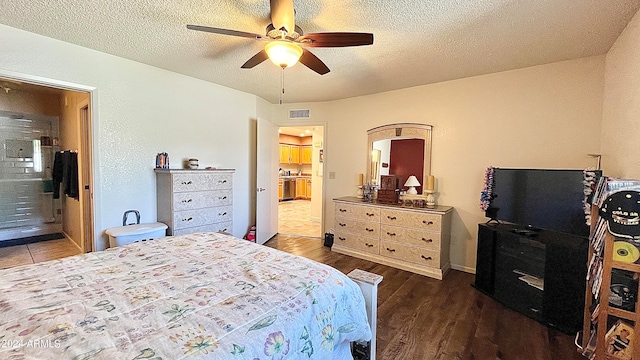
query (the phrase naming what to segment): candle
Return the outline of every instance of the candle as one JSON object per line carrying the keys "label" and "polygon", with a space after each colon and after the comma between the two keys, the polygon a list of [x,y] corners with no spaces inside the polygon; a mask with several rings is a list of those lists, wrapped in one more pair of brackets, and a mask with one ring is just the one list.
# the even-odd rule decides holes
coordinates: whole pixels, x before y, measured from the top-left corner
{"label": "candle", "polygon": [[434,187],[435,179],[433,175],[429,175],[427,179],[427,184],[426,189],[429,190],[434,190]]}
{"label": "candle", "polygon": [[364,174],[360,173],[358,179],[358,186],[362,186],[364,181]]}

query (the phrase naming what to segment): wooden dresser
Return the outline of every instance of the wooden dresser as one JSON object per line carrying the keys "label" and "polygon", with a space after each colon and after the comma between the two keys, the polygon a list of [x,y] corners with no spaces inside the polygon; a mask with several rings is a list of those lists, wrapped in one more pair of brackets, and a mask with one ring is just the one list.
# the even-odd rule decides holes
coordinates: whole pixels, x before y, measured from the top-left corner
{"label": "wooden dresser", "polygon": [[168,225],[167,235],[179,235],[197,232],[223,232],[232,233],[233,205],[233,169],[204,170],[155,169],[157,184],[157,220]]}
{"label": "wooden dresser", "polygon": [[390,204],[365,202],[357,197],[344,197],[335,199],[335,230],[333,251],[435,278],[441,279],[450,268],[449,249],[452,207],[440,206],[433,208],[419,208]]}

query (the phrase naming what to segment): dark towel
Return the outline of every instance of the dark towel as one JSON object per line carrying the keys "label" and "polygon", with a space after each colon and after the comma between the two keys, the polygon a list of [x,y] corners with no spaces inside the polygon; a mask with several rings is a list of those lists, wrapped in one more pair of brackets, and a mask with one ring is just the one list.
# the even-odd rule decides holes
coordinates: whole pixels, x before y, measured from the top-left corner
{"label": "dark towel", "polygon": [[65,194],[74,199],[79,200],[79,193],[78,170],[78,154],[75,152],[69,152],[68,172],[68,177],[67,181],[68,187],[65,188]]}
{"label": "dark towel", "polygon": [[55,154],[52,172],[53,188],[53,198],[57,200],[60,196],[59,192],[60,190],[60,185],[63,181],[64,164],[63,163],[63,152],[56,152]]}

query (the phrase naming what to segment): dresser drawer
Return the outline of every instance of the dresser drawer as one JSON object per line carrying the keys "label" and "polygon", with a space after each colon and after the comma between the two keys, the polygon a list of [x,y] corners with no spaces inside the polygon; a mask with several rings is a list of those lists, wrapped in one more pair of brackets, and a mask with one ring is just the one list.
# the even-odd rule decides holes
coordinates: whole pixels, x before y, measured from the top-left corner
{"label": "dresser drawer", "polygon": [[173,211],[179,211],[188,210],[212,207],[228,205],[232,205],[232,189],[226,190],[205,191],[197,192],[178,192],[173,194]]}
{"label": "dresser drawer", "polygon": [[173,188],[173,192],[201,191],[209,190],[232,189],[232,174],[218,174],[204,173],[198,174],[190,173],[188,174],[175,174],[172,180]]}
{"label": "dresser drawer", "polygon": [[431,231],[439,232],[441,229],[441,215],[415,212],[391,210],[383,209],[381,212],[381,220],[382,224],[386,224],[414,228]]}
{"label": "dresser drawer", "polygon": [[220,207],[193,210],[189,210],[174,212],[174,226],[173,230],[176,230],[199,226],[233,220],[232,219],[232,206],[224,206]]}
{"label": "dresser drawer", "polygon": [[232,233],[233,229],[232,228],[232,223],[233,222],[229,221],[224,222],[188,228],[175,230],[172,235],[181,235],[198,232],[221,232]]}
{"label": "dresser drawer", "polygon": [[342,232],[337,231],[334,237],[334,245],[338,245],[374,254],[379,254],[379,240],[374,238],[370,238],[363,236]]}
{"label": "dresser drawer", "polygon": [[422,265],[437,267],[441,267],[440,258],[440,252],[423,248],[404,245],[399,243],[388,241],[381,241],[380,246],[380,254],[387,257],[410,262]]}
{"label": "dresser drawer", "polygon": [[438,251],[441,246],[441,233],[422,230],[382,224],[381,227],[381,240],[400,242],[407,245],[410,245]]}
{"label": "dresser drawer", "polygon": [[336,232],[348,232],[353,234],[357,234],[370,237],[379,238],[380,234],[380,224],[375,222],[360,221],[350,218],[340,217],[336,217],[336,221],[335,225],[336,229]]}
{"label": "dresser drawer", "polygon": [[357,219],[362,220],[374,222],[380,222],[380,209],[374,207],[362,205],[354,205],[339,203],[335,203],[335,213],[336,217]]}

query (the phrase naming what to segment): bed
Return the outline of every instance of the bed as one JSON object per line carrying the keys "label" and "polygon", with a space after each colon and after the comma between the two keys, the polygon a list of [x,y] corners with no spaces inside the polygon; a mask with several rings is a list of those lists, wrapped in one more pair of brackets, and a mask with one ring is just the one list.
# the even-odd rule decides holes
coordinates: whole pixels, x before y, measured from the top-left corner
{"label": "bed", "polygon": [[218,233],[198,233],[153,240],[48,262],[0,270],[0,359],[189,359],[193,358],[232,359],[351,359],[350,342],[370,340],[372,336],[363,295],[358,285],[337,270],[310,260]]}

